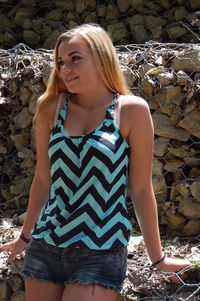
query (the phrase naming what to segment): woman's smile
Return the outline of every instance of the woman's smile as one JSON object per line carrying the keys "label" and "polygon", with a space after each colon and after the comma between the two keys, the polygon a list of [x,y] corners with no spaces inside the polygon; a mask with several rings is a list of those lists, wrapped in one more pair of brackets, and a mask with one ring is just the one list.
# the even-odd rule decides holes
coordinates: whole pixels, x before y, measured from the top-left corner
{"label": "woman's smile", "polygon": [[67,76],[66,78],[66,82],[71,83],[73,82],[77,79],[79,78],[76,76]]}

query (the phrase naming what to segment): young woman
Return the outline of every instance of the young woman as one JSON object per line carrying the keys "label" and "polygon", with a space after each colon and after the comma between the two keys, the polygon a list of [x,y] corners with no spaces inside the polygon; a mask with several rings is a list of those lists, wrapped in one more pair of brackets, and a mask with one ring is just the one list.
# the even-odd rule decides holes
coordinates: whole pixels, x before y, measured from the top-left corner
{"label": "young woman", "polygon": [[156,202],[152,186],[151,173],[153,141],[153,126],[148,105],[142,98],[130,95],[123,77],[114,47],[108,34],[98,25],[87,24],[68,31],[60,36],[55,47],[55,64],[50,77],[46,92],[40,97],[35,118],[37,151],[37,168],[31,188],[27,214],[20,237],[1,248],[10,252],[9,262],[26,247],[24,266],[21,273],[25,278],[26,301],[80,301],[115,301],[126,275],[127,245],[130,233],[130,224],[125,203],[127,181],[129,183],[138,220],[151,262],[164,271],[175,271],[188,265],[187,261],[166,258],[162,251],[159,232]]}

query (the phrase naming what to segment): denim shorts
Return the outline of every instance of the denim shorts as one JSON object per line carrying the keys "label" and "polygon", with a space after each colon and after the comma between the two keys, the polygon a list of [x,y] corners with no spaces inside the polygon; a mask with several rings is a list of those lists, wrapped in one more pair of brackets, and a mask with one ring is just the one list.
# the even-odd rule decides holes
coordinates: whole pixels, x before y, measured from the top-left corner
{"label": "denim shorts", "polygon": [[65,248],[60,248],[49,244],[42,240],[32,238],[27,246],[24,261],[24,265],[20,273],[20,275],[27,279],[45,280],[60,284],[64,286],[70,283],[74,283],[98,285],[114,289],[120,292],[123,282],[126,277],[127,257],[127,247],[121,247],[109,250],[91,250],[87,248],[73,248],[69,247]]}

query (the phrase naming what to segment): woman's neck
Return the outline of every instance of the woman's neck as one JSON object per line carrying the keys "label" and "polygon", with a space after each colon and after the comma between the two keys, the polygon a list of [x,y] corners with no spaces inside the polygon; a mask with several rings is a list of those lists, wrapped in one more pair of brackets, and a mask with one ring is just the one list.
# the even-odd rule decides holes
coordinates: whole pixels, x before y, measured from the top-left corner
{"label": "woman's neck", "polygon": [[115,93],[110,91],[111,90],[106,89],[106,90],[100,92],[94,91],[89,92],[91,93],[80,93],[74,94],[74,95],[71,100],[73,102],[77,105],[83,107],[88,110],[94,110],[102,106],[106,106],[109,102],[110,103]]}

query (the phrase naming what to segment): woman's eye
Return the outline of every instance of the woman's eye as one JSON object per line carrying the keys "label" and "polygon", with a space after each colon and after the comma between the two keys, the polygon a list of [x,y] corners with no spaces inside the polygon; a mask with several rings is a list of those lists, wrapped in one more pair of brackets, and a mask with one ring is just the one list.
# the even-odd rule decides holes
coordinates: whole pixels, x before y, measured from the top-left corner
{"label": "woman's eye", "polygon": [[72,61],[76,61],[81,59],[81,57],[77,56],[72,56]]}
{"label": "woman's eye", "polygon": [[64,62],[62,61],[58,61],[58,64],[60,67],[64,65]]}

